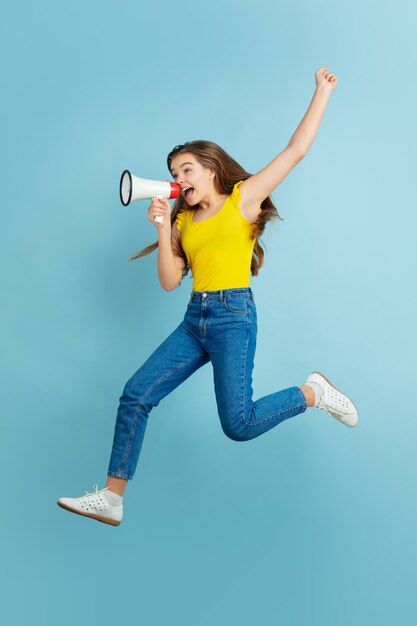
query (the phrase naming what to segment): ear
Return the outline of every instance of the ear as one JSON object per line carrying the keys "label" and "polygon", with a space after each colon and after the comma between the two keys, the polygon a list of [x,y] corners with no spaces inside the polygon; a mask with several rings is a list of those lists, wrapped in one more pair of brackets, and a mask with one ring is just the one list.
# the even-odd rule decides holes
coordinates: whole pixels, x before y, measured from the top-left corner
{"label": "ear", "polygon": [[216,171],[213,169],[209,167],[207,167],[203,165],[202,167],[205,172],[206,173],[207,173],[209,179],[212,180],[214,179],[216,175]]}

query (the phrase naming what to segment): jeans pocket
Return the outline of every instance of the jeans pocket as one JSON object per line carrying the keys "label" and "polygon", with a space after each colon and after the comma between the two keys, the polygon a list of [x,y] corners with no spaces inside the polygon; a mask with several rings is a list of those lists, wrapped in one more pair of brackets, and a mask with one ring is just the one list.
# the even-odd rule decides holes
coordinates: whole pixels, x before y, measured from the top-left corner
{"label": "jeans pocket", "polygon": [[243,296],[236,296],[234,297],[227,297],[223,302],[224,308],[230,312],[240,314],[249,314],[249,309],[248,304],[246,298]]}
{"label": "jeans pocket", "polygon": [[249,314],[252,310],[253,312],[255,321],[257,321],[257,311],[255,302],[253,298],[248,298],[247,301],[248,306],[249,310]]}

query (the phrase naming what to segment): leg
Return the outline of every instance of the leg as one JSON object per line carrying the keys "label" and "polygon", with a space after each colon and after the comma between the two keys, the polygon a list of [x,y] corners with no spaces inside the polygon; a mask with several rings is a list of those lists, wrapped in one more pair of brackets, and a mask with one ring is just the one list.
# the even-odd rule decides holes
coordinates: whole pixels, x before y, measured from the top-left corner
{"label": "leg", "polygon": [[194,336],[186,330],[181,323],[164,341],[130,379],[126,384],[120,400],[115,427],[112,451],[107,474],[111,477],[124,480],[115,482],[110,480],[111,489],[122,496],[127,481],[133,478],[138,461],[146,428],[148,416],[153,407],[157,406],[162,399],[177,387],[199,368],[210,360],[207,353]]}
{"label": "leg", "polygon": [[119,478],[111,476],[108,476],[105,486],[109,488],[113,492],[123,497],[125,490],[127,486],[127,479]]}
{"label": "leg", "polygon": [[300,389],[305,396],[306,398],[308,408],[309,407],[314,406],[315,398],[315,394],[313,389],[309,386],[304,384],[304,385],[300,387]]}
{"label": "leg", "polygon": [[221,313],[221,323],[222,331],[212,335],[210,339],[208,350],[212,363],[216,398],[219,416],[223,430],[227,436],[237,441],[250,440],[264,433],[283,421],[305,411],[308,405],[307,398],[300,388],[295,386],[273,393],[253,401],[252,377],[257,333],[256,308],[253,300],[247,299],[247,309],[242,307],[242,312],[234,312],[223,309]]}

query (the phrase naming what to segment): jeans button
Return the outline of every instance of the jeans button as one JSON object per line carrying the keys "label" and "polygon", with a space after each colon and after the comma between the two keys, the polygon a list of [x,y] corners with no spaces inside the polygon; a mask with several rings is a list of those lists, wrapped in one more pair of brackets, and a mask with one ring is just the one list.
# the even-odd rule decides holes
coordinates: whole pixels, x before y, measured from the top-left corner
{"label": "jeans button", "polygon": [[207,296],[207,293],[204,293],[202,294],[204,298],[205,297]]}

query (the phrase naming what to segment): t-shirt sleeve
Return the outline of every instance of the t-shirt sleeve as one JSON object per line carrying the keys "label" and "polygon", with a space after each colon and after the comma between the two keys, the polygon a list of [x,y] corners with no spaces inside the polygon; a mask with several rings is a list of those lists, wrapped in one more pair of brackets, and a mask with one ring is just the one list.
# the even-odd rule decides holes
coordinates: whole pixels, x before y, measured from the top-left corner
{"label": "t-shirt sleeve", "polygon": [[231,199],[235,206],[239,208],[239,204],[241,199],[241,196],[239,187],[240,185],[243,181],[241,180],[234,185],[231,195]]}
{"label": "t-shirt sleeve", "polygon": [[[233,203],[234,203],[236,207],[240,208],[241,195],[239,186],[240,186],[243,181],[243,179],[235,184],[233,190],[231,194],[231,199]],[[262,209],[259,207],[258,213],[260,213]]]}
{"label": "t-shirt sleeve", "polygon": [[185,215],[185,213],[184,211],[180,211],[177,215],[176,220],[176,224],[178,231],[182,232],[182,227]]}

